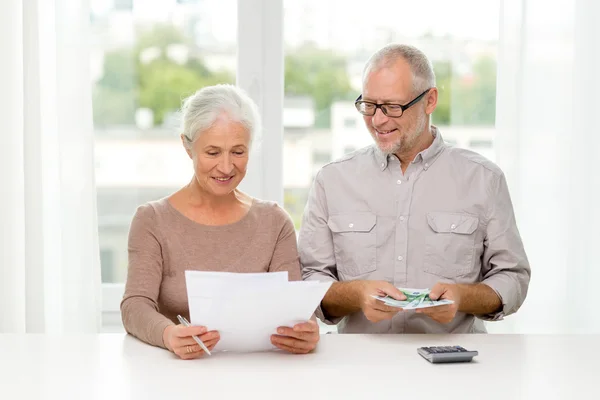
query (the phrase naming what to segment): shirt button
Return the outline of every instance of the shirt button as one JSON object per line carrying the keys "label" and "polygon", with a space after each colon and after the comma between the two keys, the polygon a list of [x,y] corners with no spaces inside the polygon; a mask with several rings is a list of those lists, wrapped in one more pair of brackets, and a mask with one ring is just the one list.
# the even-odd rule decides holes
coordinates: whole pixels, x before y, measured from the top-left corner
{"label": "shirt button", "polygon": [[425,163],[425,167],[428,168],[429,166],[429,164],[427,163]]}
{"label": "shirt button", "polygon": [[353,228],[354,224],[352,223],[350,223],[349,226],[349,228]]}
{"label": "shirt button", "polygon": [[382,163],[381,166],[382,168],[385,167],[385,163]]}
{"label": "shirt button", "polygon": [[452,223],[451,228],[453,231],[456,227],[456,225],[454,224],[453,225]]}
{"label": "shirt button", "polygon": [[399,217],[400,221],[404,221],[405,218],[402,216]]}
{"label": "shirt button", "polygon": [[399,185],[403,182],[401,180],[397,180],[397,184]]}
{"label": "shirt button", "polygon": [[403,259],[403,257],[402,256],[398,256],[397,260],[398,259],[400,261],[404,260]]}

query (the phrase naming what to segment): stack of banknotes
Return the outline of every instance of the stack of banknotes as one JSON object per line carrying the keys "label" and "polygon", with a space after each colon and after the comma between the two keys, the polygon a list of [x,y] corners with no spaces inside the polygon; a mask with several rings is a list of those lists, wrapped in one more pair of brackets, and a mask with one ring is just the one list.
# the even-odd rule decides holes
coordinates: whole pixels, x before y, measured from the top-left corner
{"label": "stack of banknotes", "polygon": [[455,303],[451,300],[445,299],[433,300],[429,297],[430,289],[397,288],[406,295],[406,300],[397,300],[389,296],[371,296],[381,301],[387,305],[404,309],[415,309],[433,307]]}

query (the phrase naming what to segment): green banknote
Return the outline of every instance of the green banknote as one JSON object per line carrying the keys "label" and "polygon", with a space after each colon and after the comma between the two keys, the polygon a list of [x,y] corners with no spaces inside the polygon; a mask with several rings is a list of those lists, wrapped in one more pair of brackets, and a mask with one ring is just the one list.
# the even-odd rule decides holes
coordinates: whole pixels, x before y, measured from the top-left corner
{"label": "green banknote", "polygon": [[387,305],[404,309],[413,309],[433,307],[450,304],[454,301],[446,299],[433,300],[429,297],[430,289],[397,288],[406,296],[406,300],[397,300],[389,296],[372,296],[375,298],[383,302]]}

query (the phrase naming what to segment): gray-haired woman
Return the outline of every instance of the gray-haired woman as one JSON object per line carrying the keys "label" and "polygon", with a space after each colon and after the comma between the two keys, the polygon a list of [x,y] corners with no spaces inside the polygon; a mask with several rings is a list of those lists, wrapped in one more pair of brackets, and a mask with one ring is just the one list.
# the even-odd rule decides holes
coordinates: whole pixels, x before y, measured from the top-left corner
{"label": "gray-haired woman", "polygon": [[[201,89],[184,102],[181,140],[185,150],[193,162],[194,174],[189,184],[165,198],[142,205],[138,208],[131,225],[129,236],[129,264],[125,293],[121,305],[122,320],[128,333],[150,344],[166,348],[185,360],[201,357],[204,353],[191,336],[198,335],[211,351],[217,343],[220,335],[215,331],[207,331],[209,327],[177,325],[177,315],[189,316],[185,285],[184,270],[189,269],[236,272],[265,272],[288,271],[289,280],[299,280],[301,276],[294,227],[288,214],[275,203],[253,198],[237,189],[246,173],[252,139],[260,129],[257,107],[243,91],[233,85],[217,85]],[[319,339],[318,325],[313,320],[293,327],[283,327],[270,339],[275,346],[293,353],[306,353],[314,349]]]}

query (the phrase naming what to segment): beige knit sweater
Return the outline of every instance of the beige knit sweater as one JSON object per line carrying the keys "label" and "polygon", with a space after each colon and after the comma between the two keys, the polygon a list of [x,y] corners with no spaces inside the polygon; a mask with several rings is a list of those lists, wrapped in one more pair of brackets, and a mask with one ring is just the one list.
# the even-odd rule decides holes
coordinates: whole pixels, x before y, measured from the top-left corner
{"label": "beige knit sweater", "polygon": [[288,271],[289,280],[299,280],[301,276],[294,226],[288,214],[275,203],[254,199],[248,213],[239,221],[229,225],[217,226],[201,225],[189,219],[178,211],[165,199],[148,203],[139,207],[134,217],[130,228],[128,249],[129,255],[128,273],[124,297],[121,304],[122,321],[127,332],[152,345],[165,347],[162,337],[164,329],[169,325],[177,323],[177,313],[189,318],[184,270],[238,272],[263,272]]}

